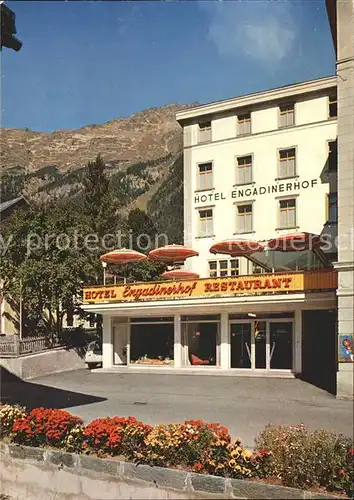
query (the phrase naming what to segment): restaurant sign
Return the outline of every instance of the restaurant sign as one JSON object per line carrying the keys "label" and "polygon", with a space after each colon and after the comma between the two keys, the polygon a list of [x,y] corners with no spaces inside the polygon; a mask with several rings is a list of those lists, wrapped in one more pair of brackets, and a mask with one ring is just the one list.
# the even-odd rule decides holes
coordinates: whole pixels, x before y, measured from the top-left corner
{"label": "restaurant sign", "polygon": [[296,273],[294,274],[276,274],[252,276],[179,281],[159,282],[139,283],[115,286],[93,287],[84,288],[83,293],[83,303],[95,303],[141,301],[161,300],[189,298],[208,297],[253,294],[288,291],[299,291],[304,290],[304,273]]}

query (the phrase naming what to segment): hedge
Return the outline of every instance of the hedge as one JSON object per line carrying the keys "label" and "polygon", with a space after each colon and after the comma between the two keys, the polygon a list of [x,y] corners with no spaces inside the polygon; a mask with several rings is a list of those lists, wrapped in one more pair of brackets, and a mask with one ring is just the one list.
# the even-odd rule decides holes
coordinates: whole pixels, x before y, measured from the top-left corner
{"label": "hedge", "polygon": [[303,425],[283,426],[267,426],[256,439],[254,450],[246,449],[239,438],[232,440],[227,428],[215,423],[210,423],[200,420],[190,420],[183,423],[151,426],[139,421],[134,417],[117,417],[97,418],[85,426],[81,419],[64,410],[39,408],[27,412],[25,408],[19,406],[3,405],[0,409],[0,437],[5,440],[22,445],[42,447],[52,447],[71,452],[97,455],[101,457],[114,456],[143,464],[178,468],[200,473],[233,478],[262,480],[304,489],[315,489],[346,493],[352,499],[354,495],[354,451],[352,439],[335,433],[322,430],[311,432]]}

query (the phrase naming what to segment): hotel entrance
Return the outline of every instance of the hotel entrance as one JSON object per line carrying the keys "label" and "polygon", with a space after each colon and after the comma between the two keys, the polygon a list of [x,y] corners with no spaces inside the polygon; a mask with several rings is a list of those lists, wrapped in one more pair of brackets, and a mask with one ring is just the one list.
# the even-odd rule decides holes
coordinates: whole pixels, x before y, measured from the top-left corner
{"label": "hotel entrance", "polygon": [[230,326],[231,368],[239,369],[260,370],[293,370],[293,318],[275,318],[273,319],[247,320],[239,319],[241,320],[230,319]]}

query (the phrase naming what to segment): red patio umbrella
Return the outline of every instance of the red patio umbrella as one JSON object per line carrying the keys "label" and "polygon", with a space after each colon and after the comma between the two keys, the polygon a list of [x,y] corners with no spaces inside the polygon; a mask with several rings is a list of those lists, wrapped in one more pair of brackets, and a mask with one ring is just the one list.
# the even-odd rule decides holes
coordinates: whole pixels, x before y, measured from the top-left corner
{"label": "red patio umbrella", "polygon": [[199,255],[199,253],[191,248],[181,245],[177,245],[173,244],[171,245],[167,245],[150,251],[148,255],[150,259],[160,261],[166,263],[184,262],[188,258]]}
{"label": "red patio umbrella", "polygon": [[122,265],[127,263],[140,261],[147,260],[147,256],[143,254],[132,249],[121,248],[121,249],[114,250],[108,253],[101,256],[100,259],[103,263],[104,262],[111,264],[118,264]]}
{"label": "red patio umbrella", "polygon": [[197,279],[200,277],[199,274],[191,272],[181,269],[177,269],[173,270],[164,272],[161,276],[166,279]]}
{"label": "red patio umbrella", "polygon": [[264,246],[260,243],[258,241],[237,239],[229,239],[216,243],[210,247],[209,251],[213,254],[225,254],[230,255],[233,257],[239,257],[247,255],[253,252],[260,252],[264,250]]}
{"label": "red patio umbrella", "polygon": [[288,251],[294,251],[315,250],[319,248],[320,244],[320,236],[312,233],[300,232],[302,233],[295,233],[283,235],[273,239],[268,242],[267,247],[271,250],[287,252]]}

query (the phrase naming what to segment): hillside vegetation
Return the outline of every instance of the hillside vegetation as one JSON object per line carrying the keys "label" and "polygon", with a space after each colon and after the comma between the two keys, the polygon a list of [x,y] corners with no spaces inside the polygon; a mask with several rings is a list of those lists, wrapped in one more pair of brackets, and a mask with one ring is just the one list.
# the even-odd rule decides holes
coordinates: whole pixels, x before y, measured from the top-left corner
{"label": "hillside vegetation", "polygon": [[102,155],[113,190],[123,215],[133,208],[138,207],[146,210],[160,232],[165,232],[173,242],[183,242],[183,175],[182,130],[174,117],[176,112],[187,107],[182,105],[169,105],[159,108],[152,108],[135,114],[129,117],[112,120],[102,125],[90,125],[77,130],[64,130],[51,133],[35,132],[28,129],[2,129],[0,139],[2,172],[1,187],[1,201],[3,202],[23,194],[28,200],[46,200],[81,197],[81,183],[87,163],[95,158],[98,154]]}

